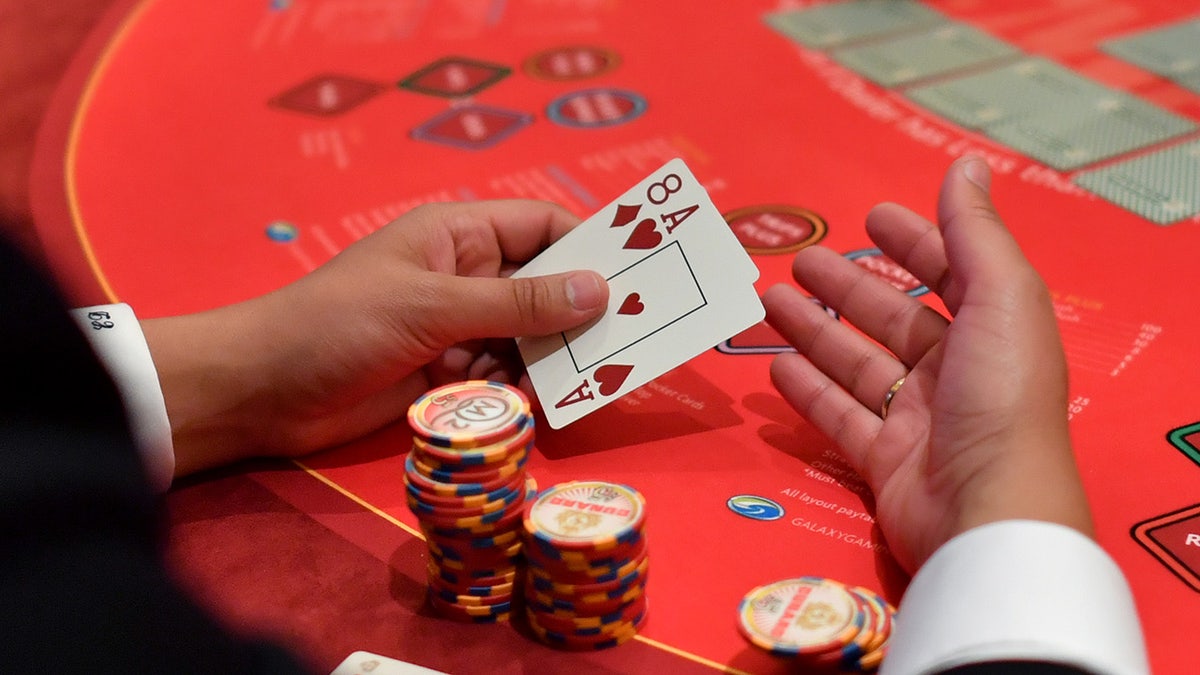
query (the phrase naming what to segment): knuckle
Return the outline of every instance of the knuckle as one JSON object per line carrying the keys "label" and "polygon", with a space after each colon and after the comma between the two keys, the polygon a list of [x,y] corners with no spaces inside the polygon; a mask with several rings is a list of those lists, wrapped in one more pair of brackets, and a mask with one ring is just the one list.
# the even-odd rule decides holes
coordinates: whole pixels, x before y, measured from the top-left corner
{"label": "knuckle", "polygon": [[538,325],[547,312],[550,301],[549,292],[543,280],[522,278],[515,281],[511,286],[514,304],[519,322],[523,325]]}

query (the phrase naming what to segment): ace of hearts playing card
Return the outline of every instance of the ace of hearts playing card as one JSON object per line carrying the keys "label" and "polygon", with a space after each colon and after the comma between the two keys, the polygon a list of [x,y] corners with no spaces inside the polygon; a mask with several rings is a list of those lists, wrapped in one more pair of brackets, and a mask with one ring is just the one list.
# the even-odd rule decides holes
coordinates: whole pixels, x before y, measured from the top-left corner
{"label": "ace of hearts playing card", "polygon": [[764,319],[764,310],[754,285],[759,271],[693,174],[682,160],[676,158],[656,171],[559,240],[515,274],[517,278],[590,268],[607,278],[610,290],[609,306],[602,317],[579,328],[550,336],[518,339],[518,346],[550,426],[558,429],[590,413]]}

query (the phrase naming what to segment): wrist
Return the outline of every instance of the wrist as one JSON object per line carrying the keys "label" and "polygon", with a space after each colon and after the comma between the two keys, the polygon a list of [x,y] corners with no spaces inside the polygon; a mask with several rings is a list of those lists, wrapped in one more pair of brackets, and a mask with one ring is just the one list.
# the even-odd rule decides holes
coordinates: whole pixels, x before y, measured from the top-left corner
{"label": "wrist", "polygon": [[271,393],[274,389],[270,354],[264,338],[245,317],[254,313],[239,305],[195,314],[144,321],[141,326],[158,370],[175,448],[177,477],[269,452]]}
{"label": "wrist", "polygon": [[961,499],[951,537],[988,523],[1009,520],[1032,520],[1059,524],[1072,528],[1089,537],[1095,537],[1089,504],[1064,429],[1062,441],[1049,441],[1045,439],[1016,441],[994,455],[1001,459],[992,462],[974,476],[973,480],[960,491]]}

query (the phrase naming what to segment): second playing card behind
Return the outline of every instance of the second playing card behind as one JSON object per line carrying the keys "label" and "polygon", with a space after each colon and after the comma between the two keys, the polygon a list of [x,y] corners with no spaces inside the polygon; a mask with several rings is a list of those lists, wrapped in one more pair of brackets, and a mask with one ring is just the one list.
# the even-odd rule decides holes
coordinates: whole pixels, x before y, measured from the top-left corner
{"label": "second playing card behind", "polygon": [[681,159],[672,160],[578,226],[513,276],[527,277],[578,269],[592,269],[607,278],[610,288],[609,308],[601,318],[576,330],[547,337],[518,339],[518,345],[550,426],[560,429],[762,320],[765,313],[754,286],[759,272],[699,183]]}

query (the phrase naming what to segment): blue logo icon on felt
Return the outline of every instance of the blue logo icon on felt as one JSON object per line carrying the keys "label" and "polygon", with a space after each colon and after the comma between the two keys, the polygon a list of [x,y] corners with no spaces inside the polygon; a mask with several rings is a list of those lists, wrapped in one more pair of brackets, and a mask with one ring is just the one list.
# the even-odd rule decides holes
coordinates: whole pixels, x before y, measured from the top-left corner
{"label": "blue logo icon on felt", "polygon": [[265,231],[268,238],[274,242],[285,243],[295,240],[299,234],[298,228],[293,224],[283,221],[274,221],[267,226]]}
{"label": "blue logo icon on felt", "polygon": [[756,520],[765,521],[777,520],[783,516],[784,510],[780,504],[768,498],[747,494],[733,496],[727,500],[727,507],[735,513],[744,517]]}

